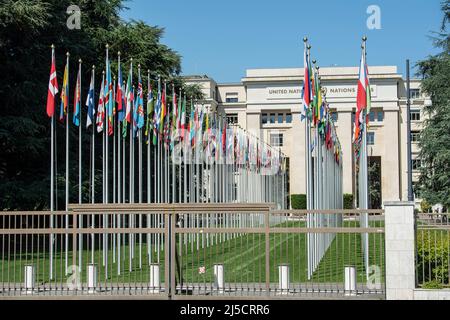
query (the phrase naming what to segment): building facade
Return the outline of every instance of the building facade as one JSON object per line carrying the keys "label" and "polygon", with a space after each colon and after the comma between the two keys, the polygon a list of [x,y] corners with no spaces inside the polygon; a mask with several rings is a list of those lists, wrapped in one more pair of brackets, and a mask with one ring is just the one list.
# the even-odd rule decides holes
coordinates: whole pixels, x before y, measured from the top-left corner
{"label": "building facade", "polygon": [[[289,159],[289,194],[306,194],[305,165],[305,122],[301,121],[301,98],[303,82],[303,68],[286,68],[284,69],[249,69],[241,82],[219,84],[207,76],[189,76],[185,78],[187,83],[200,85],[205,96],[204,105],[227,115],[229,123],[234,123],[251,132],[273,146],[280,147],[282,151]],[[385,201],[407,200],[407,139],[406,84],[396,66],[375,66],[369,67],[372,95],[372,111],[369,116],[370,126],[368,133],[369,162],[377,162],[381,198],[379,204]],[[322,84],[335,122],[343,153],[343,183],[344,193],[355,194],[355,169],[352,145],[353,122],[356,106],[357,84],[359,71],[357,67],[330,67],[319,69]],[[423,107],[427,100],[420,92],[420,80],[411,80],[412,157],[413,181],[418,177],[417,171],[421,163],[417,143],[424,118]]]}

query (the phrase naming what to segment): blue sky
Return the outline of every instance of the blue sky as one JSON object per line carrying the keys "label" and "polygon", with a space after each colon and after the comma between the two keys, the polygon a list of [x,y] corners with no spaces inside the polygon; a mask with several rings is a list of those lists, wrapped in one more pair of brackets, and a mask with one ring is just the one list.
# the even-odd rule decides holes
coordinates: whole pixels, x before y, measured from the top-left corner
{"label": "blue sky", "polygon": [[[429,38],[431,32],[439,29],[442,17],[439,0],[341,0],[317,0],[313,1],[295,0],[238,0],[215,1],[211,0],[180,0],[162,1],[132,0],[125,4],[130,8],[121,14],[124,19],[142,20],[149,24],[166,28],[162,42],[181,54],[183,74],[207,74],[219,82],[239,82],[248,68],[302,67],[303,44],[301,39],[307,34],[312,46],[312,55],[321,67],[332,66],[357,66],[360,58],[360,44],[362,35],[368,35],[368,65],[397,65],[402,74],[405,70],[405,61],[408,57],[413,63],[437,52]],[[368,5],[379,5],[381,12],[381,30],[369,30],[365,24],[369,16],[366,12]]]}

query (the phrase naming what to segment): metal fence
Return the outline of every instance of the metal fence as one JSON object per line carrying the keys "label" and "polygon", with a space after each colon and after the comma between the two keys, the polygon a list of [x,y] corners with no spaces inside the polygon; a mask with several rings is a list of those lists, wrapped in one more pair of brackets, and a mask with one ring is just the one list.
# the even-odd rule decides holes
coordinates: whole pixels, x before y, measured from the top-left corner
{"label": "metal fence", "polygon": [[416,282],[418,287],[431,288],[439,288],[450,287],[450,221],[450,213],[433,213],[431,214],[420,214],[416,215]]}
{"label": "metal fence", "polygon": [[[86,298],[129,297],[155,299],[191,299],[270,298],[369,297],[384,298],[384,219],[382,210],[332,210],[310,211],[303,210],[275,211],[270,205],[242,204],[115,204],[111,205],[72,205],[69,212],[0,212],[0,298],[10,297],[15,298],[77,297]],[[331,241],[312,276],[308,278],[308,260],[311,255],[307,236],[324,233]],[[342,220],[342,227],[307,228],[307,217],[312,214],[326,217],[339,216]],[[365,265],[362,241],[363,234],[369,237],[369,269]],[[361,228],[359,224],[361,214],[369,214],[369,228]]]}

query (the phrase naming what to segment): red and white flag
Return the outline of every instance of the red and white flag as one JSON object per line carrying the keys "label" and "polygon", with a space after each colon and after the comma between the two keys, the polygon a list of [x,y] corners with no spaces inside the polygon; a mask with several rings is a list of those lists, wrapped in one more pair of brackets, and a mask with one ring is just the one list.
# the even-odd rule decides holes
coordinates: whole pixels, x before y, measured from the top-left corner
{"label": "red and white flag", "polygon": [[357,92],[357,105],[355,117],[355,122],[354,139],[355,143],[358,140],[361,129],[361,125],[363,124],[363,111],[367,106],[367,98],[368,76],[366,70],[365,52],[363,50],[360,64],[359,77]]}
{"label": "red and white flag", "polygon": [[54,113],[55,105],[55,95],[59,92],[58,89],[57,77],[56,70],[55,55],[54,48],[52,48],[52,62],[50,74],[49,85],[48,90],[47,105],[46,110],[47,108],[47,114],[50,118],[53,117]]}

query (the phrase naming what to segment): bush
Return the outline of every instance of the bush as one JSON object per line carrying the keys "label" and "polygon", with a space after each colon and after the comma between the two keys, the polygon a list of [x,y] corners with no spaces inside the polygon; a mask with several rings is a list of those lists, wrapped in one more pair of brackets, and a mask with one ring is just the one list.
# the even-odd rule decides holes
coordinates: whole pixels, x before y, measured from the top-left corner
{"label": "bush", "polygon": [[344,209],[354,209],[353,202],[353,194],[344,194]]}
{"label": "bush", "polygon": [[420,205],[422,213],[429,213],[431,209],[431,205],[425,200],[422,200],[422,201]]}
{"label": "bush", "polygon": [[423,230],[418,232],[417,239],[417,273],[419,277],[419,281],[428,286],[433,286],[433,283],[448,283],[449,279],[449,236],[446,232],[430,231],[425,231]]}
{"label": "bush", "polygon": [[425,289],[441,289],[443,288],[442,284],[435,280],[434,280],[427,282],[423,283],[422,288]]}
{"label": "bush", "polygon": [[307,199],[305,194],[293,194],[295,195],[291,195],[291,203],[292,209],[297,210],[303,210],[307,209]]}

